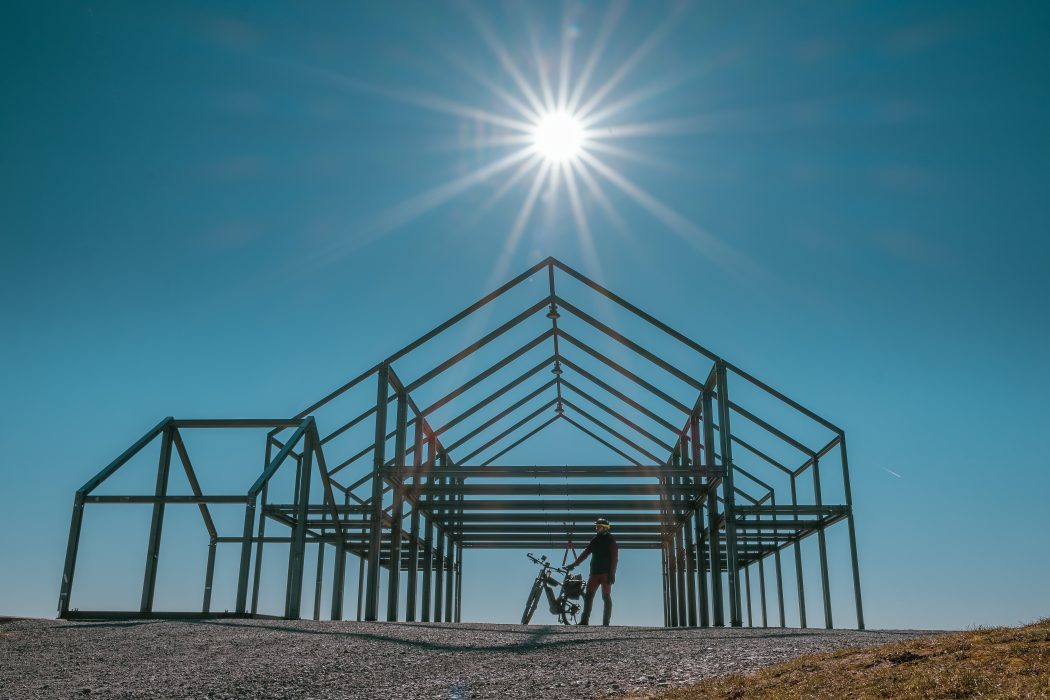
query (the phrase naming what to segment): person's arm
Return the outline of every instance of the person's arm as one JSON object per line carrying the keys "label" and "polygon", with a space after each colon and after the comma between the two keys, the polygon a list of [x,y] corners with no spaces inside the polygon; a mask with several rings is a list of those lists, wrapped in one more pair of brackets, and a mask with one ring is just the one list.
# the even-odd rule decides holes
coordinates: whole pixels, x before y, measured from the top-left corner
{"label": "person's arm", "polygon": [[591,553],[592,546],[593,542],[590,542],[585,548],[576,559],[570,566],[569,568],[574,568],[587,558]]}
{"label": "person's arm", "polygon": [[611,584],[615,583],[615,578],[618,561],[618,546],[615,540],[612,540],[610,548],[610,582]]}

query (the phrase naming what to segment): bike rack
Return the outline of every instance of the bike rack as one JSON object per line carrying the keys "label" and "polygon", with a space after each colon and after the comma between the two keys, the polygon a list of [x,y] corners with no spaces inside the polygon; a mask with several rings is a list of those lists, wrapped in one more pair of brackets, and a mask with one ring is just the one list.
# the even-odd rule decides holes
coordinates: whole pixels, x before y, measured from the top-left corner
{"label": "bike rack", "polygon": [[[547,258],[289,419],[197,420],[167,418],[76,492],[59,602],[59,617],[259,616],[260,573],[265,543],[290,544],[283,618],[300,618],[306,546],[318,547],[313,617],[319,620],[325,548],[336,552],[331,578],[331,619],[342,619],[347,556],[360,559],[357,619],[380,620],[380,570],[387,570],[385,620],[461,621],[461,558],[466,548],[557,548],[565,545],[573,529],[604,515],[614,520],[621,549],[660,549],[666,626],[742,625],[767,624],[766,564],[772,559],[779,626],[787,624],[782,553],[794,553],[796,618],[807,627],[803,542],[815,535],[825,627],[833,627],[826,529],[845,520],[857,627],[864,625],[845,435],[842,429],[556,259]],[[143,590],[138,611],[83,611],[70,605],[86,504],[152,504]],[[166,612],[153,609],[165,506],[197,504],[209,536],[208,564],[201,613]],[[242,494],[206,495],[200,487],[180,430],[267,428],[262,473]],[[617,457],[585,465],[513,466],[500,458],[555,424],[572,427]],[[513,291],[533,299],[526,308],[423,372],[417,369],[453,327],[489,323],[487,307]],[[145,495],[97,495],[93,492],[146,446],[159,438],[161,449],[155,493]],[[237,588],[232,613],[211,613],[216,545],[238,544]],[[208,504],[244,505],[244,526],[238,533],[220,535],[209,513]],[[269,487],[278,469],[296,464],[291,500],[271,503]],[[627,337],[629,323],[640,324],[671,346],[662,356]],[[493,364],[450,389],[447,381],[471,358],[496,352]],[[189,495],[167,493],[173,449],[193,489]],[[599,309],[591,313],[558,292],[569,285]],[[620,332],[597,317],[625,312],[629,321]],[[828,463],[842,470],[831,500],[826,473]],[[752,573],[758,575],[760,620],[753,613]],[[288,536],[266,535],[266,523],[288,529]],[[545,276],[544,292],[536,300],[533,282]],[[398,605],[403,572],[407,588],[406,605]],[[542,331],[519,342],[523,331],[539,324]]]}

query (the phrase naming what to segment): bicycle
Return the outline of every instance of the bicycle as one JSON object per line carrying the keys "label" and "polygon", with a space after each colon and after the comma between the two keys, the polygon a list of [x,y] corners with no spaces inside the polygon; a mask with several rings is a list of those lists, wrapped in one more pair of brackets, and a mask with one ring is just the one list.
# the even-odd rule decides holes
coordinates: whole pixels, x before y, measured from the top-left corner
{"label": "bicycle", "polygon": [[[581,609],[580,604],[573,602],[582,596],[584,584],[582,575],[571,575],[569,569],[562,567],[553,567],[545,555],[537,558],[528,552],[527,557],[533,562],[541,566],[541,570],[534,581],[528,597],[521,621],[523,625],[528,625],[540,601],[541,592],[545,591],[550,611],[563,625],[576,624],[576,618]],[[561,581],[554,577],[553,572],[562,574],[566,577]],[[556,596],[554,590],[560,586],[560,593]]]}

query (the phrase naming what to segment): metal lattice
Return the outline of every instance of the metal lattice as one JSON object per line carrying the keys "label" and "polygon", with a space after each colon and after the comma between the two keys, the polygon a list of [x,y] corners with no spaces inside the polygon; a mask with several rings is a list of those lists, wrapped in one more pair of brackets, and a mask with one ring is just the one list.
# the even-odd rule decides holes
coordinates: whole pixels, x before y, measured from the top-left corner
{"label": "metal lattice", "polygon": [[[833,626],[826,528],[846,520],[857,625],[864,627],[844,431],[554,258],[541,262],[288,420],[191,420],[166,418],[76,492],[58,610],[63,618],[209,616],[217,545],[240,547],[233,616],[259,616],[260,571],[265,544],[289,544],[284,618],[301,617],[306,546],[316,546],[318,566],[313,613],[319,619],[325,548],[333,550],[331,619],[343,619],[346,558],[359,557],[358,619],[380,619],[380,570],[387,569],[385,620],[460,621],[462,555],[465,548],[561,548],[598,516],[613,517],[620,547],[661,550],[665,625],[674,626],[740,625],[753,620],[751,577],[757,570],[762,625],[767,624],[766,566],[772,559],[780,626],[786,624],[782,553],[793,551],[798,620],[806,627],[802,541],[816,535],[825,626]],[[138,612],[71,609],[70,600],[86,504],[152,504],[143,588]],[[158,558],[166,505],[197,504],[210,540],[202,612],[177,613],[154,610]],[[190,429],[266,429],[264,468],[247,491],[230,496],[203,493],[181,433]],[[547,285],[534,304],[410,381],[400,375],[402,362],[425,351],[429,343],[528,280],[545,275]],[[556,423],[570,426],[616,455],[616,463],[552,466],[505,465],[500,458]],[[677,364],[646,348],[558,294],[562,278],[651,329],[649,334],[688,352],[695,362]],[[415,400],[453,368],[528,321],[546,328],[467,380],[421,407]],[[150,443],[160,440],[156,491],[148,495],[94,495],[94,491]],[[789,413],[792,425],[806,423],[831,437],[812,447],[730,398],[731,383],[761,398],[764,406]],[[568,319],[638,362],[658,370],[676,386],[662,386],[566,327]],[[214,503],[244,506],[243,530],[221,536],[208,507]],[[840,500],[832,505],[821,491],[821,464],[832,460],[841,467]],[[174,455],[185,472],[192,493],[178,496],[167,492]],[[287,501],[271,499],[274,475],[295,469]],[[352,412],[336,402],[371,382],[376,391]],[[500,388],[471,399],[482,384],[495,382]],[[349,438],[365,429],[372,444],[356,444]],[[331,428],[321,428],[324,412],[338,414]],[[402,578],[407,590],[405,607],[398,606]],[[691,402],[676,397],[684,390],[697,398]],[[543,358],[519,373],[538,354]]]}

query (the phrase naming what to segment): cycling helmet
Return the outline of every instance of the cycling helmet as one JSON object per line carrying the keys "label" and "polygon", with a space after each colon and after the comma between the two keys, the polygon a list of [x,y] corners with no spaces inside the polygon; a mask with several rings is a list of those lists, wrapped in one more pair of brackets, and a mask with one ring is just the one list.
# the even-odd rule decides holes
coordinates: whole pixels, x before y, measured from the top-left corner
{"label": "cycling helmet", "polygon": [[595,526],[599,527],[603,527],[610,530],[611,526],[609,520],[603,517],[599,517],[595,522]]}

